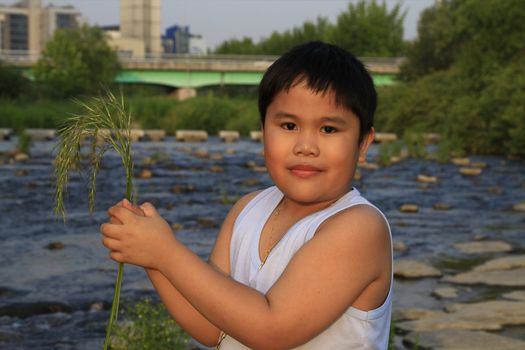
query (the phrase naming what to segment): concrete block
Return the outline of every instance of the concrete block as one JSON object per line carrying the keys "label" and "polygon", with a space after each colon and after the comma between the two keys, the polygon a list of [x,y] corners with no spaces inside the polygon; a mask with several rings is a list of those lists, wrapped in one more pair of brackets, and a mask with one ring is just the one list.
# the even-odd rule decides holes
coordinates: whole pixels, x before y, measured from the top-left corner
{"label": "concrete block", "polygon": [[34,129],[30,128],[24,130],[25,134],[29,136],[29,138],[33,141],[45,141],[52,140],[55,138],[56,134],[56,130],[54,129]]}
{"label": "concrete block", "polygon": [[262,131],[251,131],[250,134],[250,138],[252,141],[256,141],[261,142],[263,141],[263,136]]}
{"label": "concrete block", "polygon": [[392,142],[397,140],[398,138],[396,134],[394,133],[375,133],[375,137],[374,141],[379,143],[388,142]]}
{"label": "concrete block", "polygon": [[10,138],[13,134],[13,130],[8,128],[0,128],[0,140],[6,140]]}
{"label": "concrete block", "polygon": [[179,141],[196,141],[200,142],[205,141],[208,139],[208,134],[206,131],[202,130],[177,130],[175,134],[176,140]]}
{"label": "concrete block", "polygon": [[230,143],[233,142],[237,141],[240,137],[240,133],[238,131],[222,130],[218,132],[218,134],[222,141]]}
{"label": "concrete block", "polygon": [[150,141],[157,142],[163,140],[166,136],[166,131],[159,129],[150,129],[148,130],[144,130],[144,139]]}

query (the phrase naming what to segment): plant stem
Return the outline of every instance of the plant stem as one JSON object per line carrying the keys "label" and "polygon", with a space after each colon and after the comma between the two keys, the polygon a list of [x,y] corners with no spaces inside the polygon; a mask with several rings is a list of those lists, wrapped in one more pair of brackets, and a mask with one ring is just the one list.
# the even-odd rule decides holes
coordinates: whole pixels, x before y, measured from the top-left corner
{"label": "plant stem", "polygon": [[104,343],[104,350],[108,350],[109,349],[111,333],[112,333],[113,321],[117,321],[119,304],[120,298],[120,291],[122,282],[123,268],[123,263],[118,263],[118,271],[116,280],[115,284],[114,293],[112,304],[111,312],[108,324],[106,331],[106,335]]}
{"label": "plant stem", "polygon": [[[110,344],[110,340],[112,332],[113,322],[117,322],[120,297],[120,293],[122,281],[123,269],[123,263],[118,263],[118,271],[115,285],[111,311],[109,320],[106,332],[106,336],[104,344],[104,350],[108,350]],[[133,163],[131,155],[129,128],[129,125],[127,138],[128,142],[122,147],[125,151],[121,157],[126,173],[126,199],[133,203],[135,202],[133,194],[133,186],[132,182],[133,174]]]}

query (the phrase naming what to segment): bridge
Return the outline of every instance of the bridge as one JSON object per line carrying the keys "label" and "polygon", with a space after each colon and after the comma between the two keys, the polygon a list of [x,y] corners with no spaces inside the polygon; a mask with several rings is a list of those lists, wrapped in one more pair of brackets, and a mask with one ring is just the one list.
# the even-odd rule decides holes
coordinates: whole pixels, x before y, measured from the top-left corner
{"label": "bridge", "polygon": [[[258,85],[264,72],[275,60],[277,56],[223,55],[209,55],[193,56],[181,54],[162,54],[139,57],[120,55],[119,60],[123,69],[115,79],[117,83],[134,84],[148,84],[166,86],[179,90],[179,98],[189,97],[195,93],[195,89],[207,86],[242,85]],[[363,57],[361,59],[371,73],[376,85],[389,85],[395,83],[395,79],[398,74],[403,58],[375,58]],[[32,79],[32,66],[38,61],[39,53],[24,51],[0,50],[0,60],[14,66],[22,68],[28,77]]]}

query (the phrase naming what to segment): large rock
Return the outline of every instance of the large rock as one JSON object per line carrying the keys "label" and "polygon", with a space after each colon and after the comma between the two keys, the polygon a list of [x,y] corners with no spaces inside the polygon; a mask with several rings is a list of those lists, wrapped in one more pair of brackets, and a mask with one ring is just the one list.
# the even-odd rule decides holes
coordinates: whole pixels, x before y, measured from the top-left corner
{"label": "large rock", "polygon": [[506,257],[496,258],[474,268],[473,270],[452,276],[447,276],[443,278],[444,281],[453,283],[464,284],[482,284],[498,286],[525,287],[525,255],[515,255]]}
{"label": "large rock", "polygon": [[446,312],[438,312],[420,313],[421,318],[418,319],[396,323],[396,329],[404,333],[418,331],[432,331],[444,329],[480,330],[495,331],[500,330],[505,326],[525,325],[525,302],[519,301],[492,300],[492,301],[464,304],[453,304],[446,307]]}
{"label": "large rock", "polygon": [[482,284],[494,286],[523,287],[525,287],[525,268],[518,268],[520,269],[485,271],[471,271],[451,276],[447,276],[443,278],[443,281],[452,283],[473,285],[474,284]]}
{"label": "large rock", "polygon": [[467,242],[457,243],[453,244],[454,247],[464,253],[471,254],[485,253],[489,253],[508,252],[512,250],[512,246],[506,242],[500,241],[479,241],[475,242]]}
{"label": "large rock", "polygon": [[459,303],[446,306],[445,310],[460,318],[474,320],[489,322],[498,322],[501,326],[516,325],[525,325],[525,301],[490,300],[492,301],[488,301],[475,303]]}
{"label": "large rock", "polygon": [[433,295],[439,298],[444,299],[453,299],[458,297],[458,291],[456,288],[448,287],[444,287],[442,288],[438,288],[433,291],[432,294]]}
{"label": "large rock", "polygon": [[437,269],[433,267],[417,261],[411,260],[398,260],[394,262],[394,276],[404,278],[412,278],[435,277],[439,277],[443,274]]}
{"label": "large rock", "polygon": [[525,301],[525,290],[521,290],[519,291],[515,291],[504,294],[503,293],[503,298],[520,301]]}
{"label": "large rock", "polygon": [[404,337],[403,342],[411,347],[417,347],[423,349],[436,349],[459,350],[475,349],[478,350],[513,350],[525,348],[525,342],[515,339],[485,332],[476,331],[452,330],[438,330],[440,331],[418,332],[411,333]]}
{"label": "large rock", "polygon": [[519,268],[525,268],[525,255],[513,255],[509,256],[503,257],[493,259],[486,262],[485,263],[474,268],[474,270],[479,271],[488,271],[503,270],[507,270]]}

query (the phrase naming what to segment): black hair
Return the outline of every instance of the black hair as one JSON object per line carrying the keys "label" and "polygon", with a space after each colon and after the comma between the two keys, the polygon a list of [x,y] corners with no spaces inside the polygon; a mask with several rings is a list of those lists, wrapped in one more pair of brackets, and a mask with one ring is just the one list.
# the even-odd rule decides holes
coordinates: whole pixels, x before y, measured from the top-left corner
{"label": "black hair", "polygon": [[284,54],[273,63],[265,73],[259,86],[259,95],[258,104],[262,125],[264,124],[267,109],[277,94],[282,91],[288,91],[291,87],[303,82],[315,93],[325,93],[331,90],[335,93],[336,104],[343,106],[354,113],[359,118],[360,124],[359,144],[373,126],[373,119],[377,103],[377,94],[371,77],[362,62],[349,52],[337,46],[317,41],[312,41],[295,47]]}

